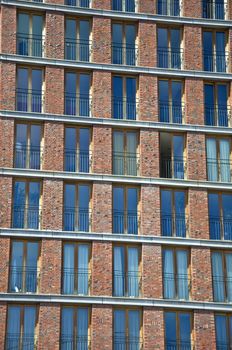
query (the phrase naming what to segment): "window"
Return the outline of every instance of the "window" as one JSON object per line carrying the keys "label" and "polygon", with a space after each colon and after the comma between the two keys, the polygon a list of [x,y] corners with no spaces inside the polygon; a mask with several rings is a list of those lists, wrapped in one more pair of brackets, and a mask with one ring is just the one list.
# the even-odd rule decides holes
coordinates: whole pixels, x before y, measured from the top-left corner
{"label": "window", "polygon": [[16,132],[14,156],[14,167],[19,168],[40,169],[41,165],[41,146],[42,130],[41,125],[37,124],[24,124],[18,123],[20,124],[16,124]]}
{"label": "window", "polygon": [[183,119],[184,107],[182,102],[183,94],[183,84],[181,81],[167,80],[159,80],[159,121],[169,123],[177,123],[181,124]]}
{"label": "window", "polygon": [[69,18],[66,19],[65,42],[65,58],[69,60],[85,61],[88,62],[90,55],[90,44],[89,40],[90,34],[90,22],[87,20],[78,20]]}
{"label": "window", "polygon": [[90,311],[88,307],[62,307],[61,336],[61,350],[77,349],[86,350],[90,349],[90,339],[89,337],[90,331],[89,327],[90,323]]}
{"label": "window", "polygon": [[32,181],[21,181],[17,180],[14,184],[13,209],[13,214],[12,223],[14,228],[38,229],[40,225],[40,221],[41,217],[40,212],[40,195],[41,187],[40,182]]}
{"label": "window", "polygon": [[42,36],[43,28],[43,16],[35,14],[21,13],[18,14],[17,29],[17,54],[21,55],[32,56],[42,57],[43,51],[43,34]]}
{"label": "window", "polygon": [[138,234],[138,200],[139,192],[138,188],[134,187],[125,187],[115,186],[113,189],[113,233],[121,233],[134,234]]}
{"label": "window", "polygon": [[168,350],[173,349],[188,350],[192,350],[191,343],[191,328],[192,330],[191,314],[186,312],[164,312],[165,328],[165,349]]}
{"label": "window", "polygon": [[228,63],[227,61],[228,59],[228,54],[226,51],[226,40],[227,42],[226,34],[225,32],[213,31],[204,31],[203,34],[203,42],[204,64],[204,70],[207,71],[226,72]]}
{"label": "window", "polygon": [[230,116],[230,112],[227,100],[228,100],[228,88],[227,84],[219,83],[221,84],[211,83],[212,84],[206,83],[208,84],[204,84],[204,96],[205,118],[205,124],[207,125],[220,126],[226,126],[227,128]]}
{"label": "window", "polygon": [[87,295],[89,291],[90,273],[89,267],[90,255],[90,246],[87,244],[65,243],[63,247],[63,294],[70,294]]}
{"label": "window", "polygon": [[137,49],[135,44],[136,40],[136,26],[132,24],[127,24],[113,23],[112,30],[112,56],[113,62],[111,63],[117,64],[136,65],[137,53]]}
{"label": "window", "polygon": [[38,113],[42,112],[43,108],[43,94],[42,90],[43,80],[43,72],[41,69],[23,68],[17,68],[17,79],[16,102],[16,107],[18,111],[34,112],[38,112]]}
{"label": "window", "polygon": [[65,127],[65,163],[64,165],[65,171],[89,173],[90,169],[90,160],[91,162],[90,153],[91,131],[89,128],[82,127],[78,128],[72,127]]}
{"label": "window", "polygon": [[218,240],[223,239],[228,240],[232,240],[232,195],[227,193],[218,194],[216,193],[209,193],[208,197],[209,213],[209,221],[210,235],[210,239],[216,239]]}
{"label": "window", "polygon": [[112,10],[118,11],[131,12],[135,12],[136,8],[136,0],[112,0]]}
{"label": "window", "polygon": [[158,67],[165,68],[170,68],[181,69],[182,61],[181,38],[181,33],[180,29],[175,28],[158,28],[158,46],[157,50],[158,62]]}
{"label": "window", "polygon": [[125,119],[136,120],[136,89],[137,91],[136,82],[136,78],[130,77],[126,77],[114,76],[113,79],[113,118],[118,119]]}
{"label": "window", "polygon": [[186,237],[186,230],[187,232],[186,223],[186,213],[185,215],[186,207],[186,195],[184,191],[180,191],[168,189],[161,189],[161,228],[162,236],[167,236]]}
{"label": "window", "polygon": [[11,247],[10,277],[9,282],[9,292],[26,292],[37,293],[39,271],[37,266],[40,252],[40,244],[37,242],[13,241]]}
{"label": "window", "polygon": [[184,136],[178,134],[174,135],[167,133],[162,132],[160,135],[160,176],[164,178],[175,178],[184,179],[185,175],[185,170],[184,147]]}
{"label": "window", "polygon": [[129,131],[120,131],[118,130],[113,132],[113,173],[119,175],[131,175],[136,176],[138,167],[138,155],[137,151],[138,145],[138,136],[137,132]]}
{"label": "window", "polygon": [[226,4],[224,0],[203,0],[203,18],[218,19],[225,19],[226,17]]}
{"label": "window", "polygon": [[16,350],[23,349],[29,349],[31,350],[35,348],[35,330],[37,322],[37,308],[34,306],[30,306],[8,305],[7,323],[6,344],[5,349],[18,349]]}
{"label": "window", "polygon": [[224,301],[231,302],[232,300],[232,253],[226,252],[212,252],[212,275],[213,285],[214,301],[221,302],[226,302]]}
{"label": "window", "polygon": [[179,0],[157,0],[157,14],[162,15],[176,16],[180,16],[180,5]]}
{"label": "window", "polygon": [[67,72],[65,75],[65,114],[70,115],[76,115],[85,117],[86,116],[90,116],[90,106],[91,108],[90,99],[90,75],[82,73],[78,74],[73,72]]}
{"label": "window", "polygon": [[65,184],[64,193],[64,230],[69,231],[81,231],[88,232],[90,227],[90,207],[89,209],[90,201],[90,185],[81,184],[75,185],[77,184]]}
{"label": "window", "polygon": [[91,3],[91,0],[65,0],[65,5],[72,6],[87,8],[89,8]]}
{"label": "window", "polygon": [[216,181],[229,182],[231,181],[230,164],[230,157],[231,149],[230,140],[228,139],[207,138],[206,142],[207,164],[207,177],[209,181]]}
{"label": "window", "polygon": [[139,350],[142,348],[142,343],[140,335],[141,329],[141,314],[140,310],[136,309],[115,309],[114,312],[113,340],[114,344],[114,350],[128,350],[132,349]]}
{"label": "window", "polygon": [[189,298],[188,268],[189,264],[188,251],[181,249],[173,249],[165,248],[163,251],[163,286],[164,298],[171,299],[183,299],[188,300]]}
{"label": "window", "polygon": [[115,246],[113,251],[114,255],[114,266],[113,270],[114,286],[114,296],[123,296],[138,297],[140,293],[140,280],[141,280],[139,271],[140,251],[138,247],[128,246]]}
{"label": "window", "polygon": [[224,350],[231,349],[232,345],[232,317],[229,313],[229,315],[223,314],[216,314],[215,316],[216,340],[217,350]]}

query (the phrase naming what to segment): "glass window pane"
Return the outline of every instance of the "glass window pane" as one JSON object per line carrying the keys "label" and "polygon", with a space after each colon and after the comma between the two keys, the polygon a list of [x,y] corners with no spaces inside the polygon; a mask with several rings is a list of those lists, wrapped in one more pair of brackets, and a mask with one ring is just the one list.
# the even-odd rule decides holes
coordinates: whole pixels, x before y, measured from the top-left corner
{"label": "glass window pane", "polygon": [[22,34],[25,38],[29,33],[29,15],[24,13],[19,13],[18,16],[17,30],[17,34]]}
{"label": "glass window pane", "polygon": [[167,349],[171,348],[171,350],[173,346],[175,349],[177,344],[176,325],[176,313],[174,312],[166,312],[165,315],[165,335],[166,345]]}
{"label": "glass window pane", "polygon": [[7,326],[6,349],[18,349],[20,345],[20,307],[18,306],[8,306],[8,317]]}
{"label": "glass window pane", "polygon": [[68,244],[68,243],[64,245],[63,265],[63,293],[66,294],[73,294],[74,292],[74,282],[75,278],[74,263],[74,244]]}
{"label": "glass window pane", "polygon": [[27,90],[28,88],[28,69],[24,68],[18,68],[17,73],[17,87],[18,89]]}
{"label": "glass window pane", "polygon": [[23,343],[23,347],[21,348],[28,350],[34,350],[34,336],[36,321],[36,308],[31,306],[25,306],[24,309],[24,326]]}
{"label": "glass window pane", "polygon": [[78,294],[82,294],[84,295],[88,294],[88,274],[89,254],[89,247],[88,245],[80,244],[78,247]]}
{"label": "glass window pane", "polygon": [[121,45],[122,43],[122,32],[123,26],[120,24],[113,24],[112,29],[112,34],[113,44],[116,43]]}
{"label": "glass window pane", "polygon": [[124,296],[125,294],[125,277],[126,279],[125,272],[125,248],[121,246],[118,246],[114,247],[114,296]]}
{"label": "glass window pane", "polygon": [[125,211],[124,204],[124,188],[114,187],[113,190],[113,232],[116,233],[124,233],[124,209]]}
{"label": "glass window pane", "polygon": [[221,234],[220,219],[219,200],[218,194],[215,194],[209,193],[208,197],[209,213],[210,233],[210,238],[213,239],[221,239]]}
{"label": "glass window pane", "polygon": [[32,72],[32,90],[41,91],[42,85],[42,70],[33,69]]}
{"label": "glass window pane", "polygon": [[167,29],[162,28],[158,28],[158,48],[166,48],[167,50],[168,44],[168,33]]}
{"label": "glass window pane", "polygon": [[43,17],[39,15],[33,15],[32,18],[32,32],[35,37],[35,40],[37,35],[38,37],[42,35],[43,23]]}
{"label": "glass window pane", "polygon": [[69,350],[73,349],[74,334],[73,333],[74,326],[73,321],[74,312],[73,308],[67,307],[66,307],[62,309],[62,318],[61,337],[61,349],[64,350]]}
{"label": "glass window pane", "polygon": [[66,93],[76,95],[76,80],[77,78],[76,73],[66,73],[65,78],[65,89]]}
{"label": "glass window pane", "polygon": [[139,270],[139,252],[138,248],[133,247],[129,247],[128,250],[128,277],[127,284],[128,296],[132,296],[137,297],[139,296],[139,274],[138,276]]}
{"label": "glass window pane", "polygon": [[175,289],[175,282],[174,267],[174,263],[173,258],[174,260],[173,250],[169,249],[164,249],[163,252],[163,274],[164,294],[164,298],[169,298],[173,299],[174,298],[176,294]]}
{"label": "glass window pane", "polygon": [[171,29],[171,48],[174,49],[180,49],[180,30],[178,29]]}
{"label": "glass window pane", "polygon": [[172,236],[172,192],[167,190],[161,190],[161,222],[162,236]]}
{"label": "glass window pane", "polygon": [[77,349],[88,349],[88,325],[89,321],[88,320],[89,316],[89,312],[88,308],[78,308],[77,311]]}
{"label": "glass window pane", "polygon": [[222,315],[217,315],[215,316],[216,330],[216,338],[217,348],[220,349],[224,349],[222,350],[229,348],[227,347],[228,341],[227,335],[226,328],[227,330],[226,321],[226,316]]}
{"label": "glass window pane", "polygon": [[223,256],[222,254],[217,252],[213,252],[212,255],[212,268],[213,284],[214,300],[217,301],[221,302],[225,300],[224,283],[224,279],[223,260]]}
{"label": "glass window pane", "polygon": [[117,350],[121,350],[121,349],[125,350],[126,332],[125,334],[126,322],[126,314],[124,310],[115,310],[114,313],[114,349]]}
{"label": "glass window pane", "polygon": [[79,25],[79,35],[80,41],[84,41],[88,42],[89,38],[90,26],[89,21],[84,20],[80,20]]}
{"label": "glass window pane", "polygon": [[137,310],[129,310],[128,313],[128,318],[129,344],[129,349],[140,349],[139,338],[140,340],[140,312]]}
{"label": "glass window pane", "polygon": [[23,242],[13,242],[12,247],[11,259],[10,270],[10,290],[16,292],[22,291],[23,283]]}
{"label": "glass window pane", "polygon": [[179,329],[180,341],[183,348],[185,348],[185,346],[188,350],[191,346],[191,318],[190,314],[186,313],[179,313]]}
{"label": "glass window pane", "polygon": [[[76,20],[70,19],[66,19],[66,39],[69,39],[76,40]],[[68,74],[70,74],[69,72]]]}

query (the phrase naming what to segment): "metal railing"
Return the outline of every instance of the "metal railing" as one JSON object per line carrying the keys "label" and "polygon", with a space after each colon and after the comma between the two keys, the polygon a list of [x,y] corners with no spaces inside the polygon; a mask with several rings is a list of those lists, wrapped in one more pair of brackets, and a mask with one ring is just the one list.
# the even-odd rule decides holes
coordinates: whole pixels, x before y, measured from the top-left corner
{"label": "metal railing", "polygon": [[89,232],[91,225],[91,218],[92,218],[91,214],[91,210],[88,208],[67,207],[66,207],[64,207],[63,216],[63,229],[66,231],[76,231]]}
{"label": "metal railing", "polygon": [[129,211],[125,212],[123,211],[113,210],[113,233],[122,234],[133,234],[137,235],[139,231],[140,225],[140,219],[139,221],[140,216],[138,211]]}
{"label": "metal railing", "polygon": [[142,350],[143,348],[143,342],[140,336],[129,336],[122,333],[117,333],[113,335],[113,349],[116,350]]}
{"label": "metal railing", "polygon": [[65,59],[70,60],[86,62],[90,62],[90,56],[92,48],[92,44],[90,40],[75,40],[70,38],[66,38],[65,41]]}
{"label": "metal railing", "polygon": [[120,152],[113,152],[113,174],[120,175],[124,175],[137,176],[140,166],[140,160],[139,155],[138,153]]}
{"label": "metal railing", "polygon": [[113,295],[118,296],[139,297],[139,296],[141,292],[142,278],[141,274],[137,271],[132,271],[125,273],[121,273],[121,271],[114,270],[113,275],[114,284]]}
{"label": "metal railing", "polygon": [[40,169],[42,160],[42,150],[40,146],[30,146],[18,144],[15,145],[14,156],[14,168],[19,168]]}
{"label": "metal railing", "polygon": [[226,342],[216,340],[216,350],[232,350],[232,343],[228,342],[230,341]]}
{"label": "metal railing", "polygon": [[131,12],[135,12],[136,10],[137,5],[137,1],[135,0],[111,0],[112,2],[112,10],[117,11]]}
{"label": "metal railing", "polygon": [[89,293],[91,277],[91,272],[89,269],[85,269],[63,268],[62,273],[63,273],[62,294],[67,294],[88,295]]}
{"label": "metal railing", "polygon": [[165,178],[169,178],[184,179],[187,167],[187,162],[185,158],[186,157],[180,157],[166,158],[161,155],[160,166],[160,177]]}
{"label": "metal railing", "polygon": [[91,116],[92,103],[92,99],[90,95],[88,94],[80,94],[80,95],[65,93],[65,114],[68,115],[80,116],[87,117]]}
{"label": "metal railing", "polygon": [[217,52],[214,54],[213,54],[210,52],[204,51],[203,54],[203,69],[204,71],[221,72],[227,72],[229,65],[229,53],[226,51],[221,52]]}
{"label": "metal railing", "polygon": [[208,158],[207,156],[207,180],[210,181],[229,182],[231,182],[231,164],[229,159],[222,159]]}
{"label": "metal railing", "polygon": [[188,222],[187,218],[185,214],[172,214],[174,215],[166,214],[161,212],[161,230],[162,236],[168,236],[185,237],[188,230]]}
{"label": "metal railing", "polygon": [[185,105],[183,102],[179,101],[159,101],[159,121],[161,122],[182,124],[185,114]]}
{"label": "metal railing", "polygon": [[169,340],[165,339],[165,350],[194,350],[194,346],[192,344],[191,346],[191,341],[177,340]]}
{"label": "metal railing", "polygon": [[15,205],[14,207],[13,205],[12,216],[12,227],[15,228],[24,228],[35,229],[39,229],[41,225],[41,209],[39,205],[38,206],[32,205]]}
{"label": "metal railing", "polygon": [[90,8],[90,6],[91,0],[65,0],[65,5],[78,7],[85,8]]}
{"label": "metal railing", "polygon": [[80,172],[89,173],[90,171],[91,166],[92,162],[92,152],[89,150],[83,151],[85,150],[80,150],[78,151],[65,148],[64,159],[64,170],[70,172]]}
{"label": "metal railing", "polygon": [[136,118],[138,107],[138,99],[135,97],[120,97],[122,96],[114,97],[116,96],[112,97],[112,117],[115,119],[121,119],[136,120]]}
{"label": "metal railing", "polygon": [[223,2],[219,2],[210,0],[211,1],[205,0],[203,0],[202,3],[202,14],[203,18],[216,19],[226,19],[228,11],[227,3]]}
{"label": "metal railing", "polygon": [[176,16],[180,16],[181,14],[182,3],[178,0],[157,0],[157,14],[161,15]]}
{"label": "metal railing", "polygon": [[209,223],[210,235],[210,239],[221,240],[221,239],[228,240],[232,240],[232,216],[231,218],[227,218],[220,216],[222,217],[209,217]]}
{"label": "metal railing", "polygon": [[16,110],[18,111],[33,112],[41,113],[43,110],[44,98],[44,94],[42,90],[37,90],[23,89],[20,88],[16,89]]}
{"label": "metal railing", "polygon": [[124,45],[119,43],[112,43],[112,63],[115,64],[121,64],[135,66],[137,61],[138,55],[138,46],[136,45],[128,44]]}
{"label": "metal railing", "polygon": [[34,334],[29,334],[11,333],[7,333],[5,341],[5,350],[35,350],[37,347]]}
{"label": "metal railing", "polygon": [[10,266],[10,280],[9,278],[10,283],[9,290],[10,292],[21,293],[31,292],[32,293],[36,293],[38,284],[39,276],[39,270],[37,267],[23,266]]}
{"label": "metal railing", "polygon": [[181,48],[172,48],[160,47],[162,48],[157,48],[157,61],[158,67],[163,68],[181,69],[183,64],[183,49]]}
{"label": "metal railing", "polygon": [[191,289],[190,279],[187,273],[185,274],[164,273],[163,276],[164,296],[164,298],[169,299],[189,300],[190,289]]}
{"label": "metal railing", "polygon": [[42,57],[43,56],[44,46],[44,36],[40,35],[30,34],[17,33],[17,54],[21,55],[30,56]]}
{"label": "metal railing", "polygon": [[205,124],[208,125],[215,126],[219,126],[228,127],[231,117],[231,107],[228,105],[205,105],[204,109],[205,117]]}
{"label": "metal railing", "polygon": [[[71,336],[61,335],[60,344],[61,350],[70,350],[74,349],[83,350],[90,350],[91,348],[91,338],[87,335]],[[88,329],[86,329],[86,333],[88,333]]]}
{"label": "metal railing", "polygon": [[219,302],[231,302],[232,300],[232,278],[218,275],[212,275],[213,290],[214,300],[214,301]]}

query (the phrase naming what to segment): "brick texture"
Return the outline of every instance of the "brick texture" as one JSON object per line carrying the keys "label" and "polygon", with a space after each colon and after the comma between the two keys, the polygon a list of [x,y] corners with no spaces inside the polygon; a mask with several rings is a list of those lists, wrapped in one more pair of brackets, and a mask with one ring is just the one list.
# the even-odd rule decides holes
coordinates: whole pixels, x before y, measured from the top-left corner
{"label": "brick texture", "polygon": [[64,113],[64,72],[62,68],[56,68],[47,66],[45,70],[46,91],[45,96],[45,112],[47,113],[62,114]]}
{"label": "brick texture", "polygon": [[111,8],[111,0],[92,0],[92,7],[94,8],[106,10],[110,10]]}
{"label": "brick texture", "polygon": [[215,333],[214,316],[213,312],[203,311],[195,311],[194,314],[194,319],[195,341],[195,349],[198,350],[216,350],[216,340]]}
{"label": "brick texture", "polygon": [[94,71],[93,73],[92,86],[92,98],[93,100],[92,105],[93,103],[92,112],[92,116],[98,118],[111,118],[111,111],[112,105],[111,100],[112,96],[111,89],[111,73],[109,72]]}
{"label": "brick texture", "polygon": [[43,183],[42,214],[42,228],[46,230],[62,230],[63,224],[62,220],[63,214],[63,181],[58,180],[54,180],[44,179]]}
{"label": "brick texture", "polygon": [[141,188],[141,208],[140,206],[141,214],[141,234],[144,235],[159,236],[160,234],[160,191],[158,186],[150,185],[142,185]]}
{"label": "brick texture", "polygon": [[5,302],[1,302],[0,305],[0,316],[1,314],[0,321],[0,350],[4,350],[5,349],[4,345],[5,341],[6,323],[7,317],[7,303]]}
{"label": "brick texture", "polygon": [[188,179],[195,180],[206,180],[206,154],[205,139],[205,135],[203,134],[194,133],[189,132],[187,135],[187,154],[188,170],[187,168],[188,175]]}
{"label": "brick texture", "polygon": [[95,126],[93,129],[93,134],[92,138],[93,146],[93,153],[92,170],[94,173],[111,174],[112,174],[112,129],[109,127]]}
{"label": "brick texture", "polygon": [[156,308],[144,307],[143,310],[143,329],[144,349],[150,350],[149,349],[163,350],[165,349],[164,342],[164,323],[163,310],[161,309]]}
{"label": "brick texture", "polygon": [[6,293],[8,289],[8,279],[9,271],[10,251],[10,240],[11,239],[2,237],[0,240],[0,252],[1,250],[0,259],[0,293]]}
{"label": "brick texture", "polygon": [[13,63],[3,62],[1,63],[0,64],[0,109],[5,110],[15,110],[15,100],[16,78],[16,65]]}
{"label": "brick texture", "polygon": [[200,0],[195,0],[187,1],[189,0],[184,0],[183,3],[183,16],[187,17],[191,17],[202,18],[202,1]]}
{"label": "brick texture", "polygon": [[0,17],[1,25],[0,44],[0,48],[2,53],[12,54],[16,54],[16,34],[17,30],[16,23],[16,7],[11,6],[1,5],[1,10]]}
{"label": "brick texture", "polygon": [[92,41],[93,49],[92,58],[93,62],[102,63],[111,63],[111,20],[107,18],[95,17],[93,17],[92,34]]}
{"label": "brick texture", "polygon": [[44,138],[43,161],[43,170],[64,171],[64,124],[58,123],[48,122],[44,122]]}
{"label": "brick texture", "polygon": [[95,296],[112,296],[112,253],[113,255],[112,248],[112,243],[93,242],[92,247],[92,290],[91,294]]}
{"label": "brick texture", "polygon": [[184,28],[184,68],[188,70],[202,70],[202,33],[201,28],[197,26],[193,26],[185,25]]}
{"label": "brick texture", "polygon": [[148,0],[144,1],[139,1],[139,12],[144,13],[155,14],[155,7],[156,7],[155,5],[156,1],[152,0]]}
{"label": "brick texture", "polygon": [[64,21],[64,15],[62,14],[47,11],[46,14],[46,23],[45,21],[46,28],[45,53],[46,57],[50,58],[63,59],[64,57],[64,39],[65,35],[64,30],[65,26]]}
{"label": "brick texture", "polygon": [[157,42],[156,33],[156,26],[157,25],[152,22],[146,21],[140,21],[139,24],[138,28],[139,54],[138,64],[141,66],[155,67],[157,62],[156,53],[156,45],[157,47],[156,40]]}
{"label": "brick texture", "polygon": [[92,216],[92,231],[102,233],[108,233],[112,232],[112,185],[108,183],[99,183],[95,182],[97,183],[93,183],[92,198],[92,204],[93,209]]}
{"label": "brick texture", "polygon": [[186,117],[185,118],[185,122],[188,124],[194,124],[203,125],[205,124],[204,117],[204,87],[203,80],[197,79],[192,78],[194,79],[187,78],[185,81],[185,113]]}
{"label": "brick texture", "polygon": [[162,254],[160,245],[153,245],[143,244],[142,249],[142,281],[143,297],[146,298],[158,298],[156,299],[162,298]]}
{"label": "brick texture", "polygon": [[209,239],[209,232],[208,209],[208,196],[207,191],[200,189],[189,188],[188,198],[189,220],[189,235],[191,238],[202,239]]}
{"label": "brick texture", "polygon": [[92,339],[91,344],[92,342],[92,348],[95,350],[109,350],[113,349],[112,338],[113,316],[113,311],[111,306],[103,306],[93,305],[92,308]]}
{"label": "brick texture", "polygon": [[14,147],[14,119],[0,118],[0,150],[1,148],[0,157],[0,167],[13,167]]}
{"label": "brick texture", "polygon": [[60,330],[60,316],[61,312],[59,304],[51,304],[51,305],[41,303],[39,309],[39,333],[38,350],[59,350]]}
{"label": "brick texture", "polygon": [[159,177],[159,133],[154,129],[142,129],[140,133],[140,174],[141,176],[152,177]]}
{"label": "brick texture", "polygon": [[0,227],[3,228],[10,228],[11,226],[11,216],[12,196],[11,198],[12,192],[12,179],[11,177],[3,176],[5,177],[0,177],[0,196],[1,200],[0,207]]}
{"label": "brick texture", "polygon": [[139,79],[139,119],[145,121],[150,121],[157,122],[159,118],[158,117],[158,82],[157,77],[150,75],[140,74]]}

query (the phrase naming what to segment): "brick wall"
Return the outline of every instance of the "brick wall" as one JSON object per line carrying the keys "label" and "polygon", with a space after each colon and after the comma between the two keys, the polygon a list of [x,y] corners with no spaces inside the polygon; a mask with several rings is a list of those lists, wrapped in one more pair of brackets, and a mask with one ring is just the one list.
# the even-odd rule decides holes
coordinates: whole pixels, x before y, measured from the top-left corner
{"label": "brick wall", "polygon": [[150,349],[163,350],[165,349],[164,342],[164,323],[163,310],[158,308],[143,307],[143,328],[144,344],[144,348],[148,350]]}
{"label": "brick wall", "polygon": [[42,208],[42,228],[46,230],[62,230],[63,226],[63,181],[57,180],[44,179],[43,184]]}
{"label": "brick wall", "polygon": [[185,114],[186,112],[185,122],[188,124],[194,124],[203,125],[205,124],[204,115],[204,84],[203,80],[192,78],[194,79],[188,78],[186,78],[185,83]]}
{"label": "brick wall", "polygon": [[140,207],[141,215],[141,234],[145,235],[158,236],[160,235],[160,190],[158,186],[150,185],[142,185],[141,188],[141,192],[140,199],[141,203]]}
{"label": "brick wall", "polygon": [[160,245],[153,245],[143,244],[142,249],[142,289],[143,291],[142,296],[145,298],[153,298],[158,299],[162,298],[162,285],[163,287],[162,279],[162,253]]}
{"label": "brick wall", "polygon": [[3,53],[12,54],[16,54],[16,42],[17,22],[17,18],[16,7],[11,6],[1,5],[1,11],[0,16],[1,24],[0,45],[0,51]]}
{"label": "brick wall", "polygon": [[189,235],[191,238],[204,239],[209,239],[209,231],[208,208],[208,195],[206,190],[190,188],[188,193],[188,197],[189,223]]}
{"label": "brick wall", "polygon": [[112,339],[113,314],[113,311],[111,306],[103,306],[93,305],[92,308],[92,329],[91,336],[92,334],[92,339],[91,343],[94,350],[99,350],[103,349],[106,350],[110,350],[113,348]]}
{"label": "brick wall", "polygon": [[60,324],[61,310],[59,304],[45,304],[41,303],[39,309],[39,319],[38,321],[39,325],[38,350],[59,350],[60,330]]}
{"label": "brick wall", "polygon": [[200,0],[195,0],[187,1],[189,0],[184,0],[183,3],[183,16],[187,17],[191,17],[202,18],[202,1]]}
{"label": "brick wall", "polygon": [[195,349],[198,350],[216,350],[216,344],[214,320],[214,316],[213,312],[205,311],[195,311],[194,314],[194,319],[195,341]]}
{"label": "brick wall", "polygon": [[64,171],[64,124],[60,123],[48,122],[44,122],[44,137],[43,160],[43,170]]}
{"label": "brick wall", "polygon": [[92,169],[93,173],[112,174],[112,130],[110,127],[104,126],[95,126],[93,129],[92,144],[93,142],[93,152]]}
{"label": "brick wall", "polygon": [[112,263],[113,259],[112,258],[113,254],[112,243],[108,242],[104,243],[94,241],[92,245],[92,285],[91,294],[95,296],[112,296]]}
{"label": "brick wall", "polygon": [[64,70],[61,68],[56,68],[47,66],[45,70],[45,80],[46,84],[45,89],[45,112],[47,113],[62,114],[64,113]]}
{"label": "brick wall", "polygon": [[0,118],[0,150],[1,148],[0,157],[0,167],[13,167],[14,147],[14,119]]}
{"label": "brick wall", "polygon": [[0,177],[0,196],[1,200],[0,205],[0,227],[5,228],[10,228],[11,226],[11,217],[12,197],[12,177],[10,177],[4,176]]}
{"label": "brick wall", "polygon": [[154,177],[158,178],[159,176],[159,132],[153,129],[141,129],[140,136],[140,175],[143,176],[150,177]]}
{"label": "brick wall", "polygon": [[52,11],[51,12],[47,11],[46,12],[45,24],[46,30],[45,51],[45,56],[49,58],[62,59],[64,59],[64,45],[65,31],[64,33],[65,27],[65,18],[63,14],[56,13]]}
{"label": "brick wall", "polygon": [[92,227],[91,231],[95,232],[108,233],[112,232],[112,185],[108,183],[100,183],[94,182],[92,192]]}
{"label": "brick wall", "polygon": [[93,73],[92,82],[92,100],[93,98],[92,105],[93,103],[92,112],[92,116],[98,118],[111,118],[111,99],[112,95],[111,88],[111,73],[109,72],[94,71]]}
{"label": "brick wall", "polygon": [[102,63],[111,63],[111,19],[107,18],[97,17],[93,17],[92,32],[92,43],[93,47],[92,60],[93,62]]}
{"label": "brick wall", "polygon": [[139,4],[138,11],[142,13],[156,14],[155,13],[157,12],[155,11],[156,5],[154,0],[148,0],[144,1],[142,0],[138,2]]}
{"label": "brick wall", "polygon": [[[0,259],[0,293],[6,293],[8,290],[8,277],[9,273],[10,255],[10,240],[11,239],[2,237],[0,240],[0,252],[1,250]],[[1,316],[1,311],[0,314]],[[1,340],[1,335],[0,338]]]}
{"label": "brick wall", "polygon": [[110,10],[111,8],[111,0],[92,0],[92,7],[95,8],[99,9]]}
{"label": "brick wall", "polygon": [[6,348],[4,347],[5,339],[6,324],[7,316],[7,303],[5,302],[0,302],[0,316],[1,314],[0,321],[0,350],[4,350]]}
{"label": "brick wall", "polygon": [[205,136],[204,134],[189,132],[187,135],[187,159],[188,167],[187,171],[188,175],[188,179],[195,180],[206,180],[206,155]]}
{"label": "brick wall", "polygon": [[157,62],[156,53],[156,45],[157,47],[156,40],[157,42],[156,35],[156,26],[157,25],[152,22],[146,21],[139,21],[138,30],[138,44],[139,50],[138,65],[141,66],[155,67]]}
{"label": "brick wall", "polygon": [[139,77],[139,120],[146,121],[150,121],[157,122],[158,120],[158,80],[156,76],[144,74],[140,74]]}
{"label": "brick wall", "polygon": [[15,110],[15,100],[16,78],[16,67],[15,63],[2,62],[1,64],[0,62],[0,109],[5,110]]}
{"label": "brick wall", "polygon": [[[202,36],[201,38],[202,32],[201,27],[195,26],[185,25],[184,28],[184,68],[188,70],[202,70]],[[192,4],[192,0],[191,2],[187,1]]]}

